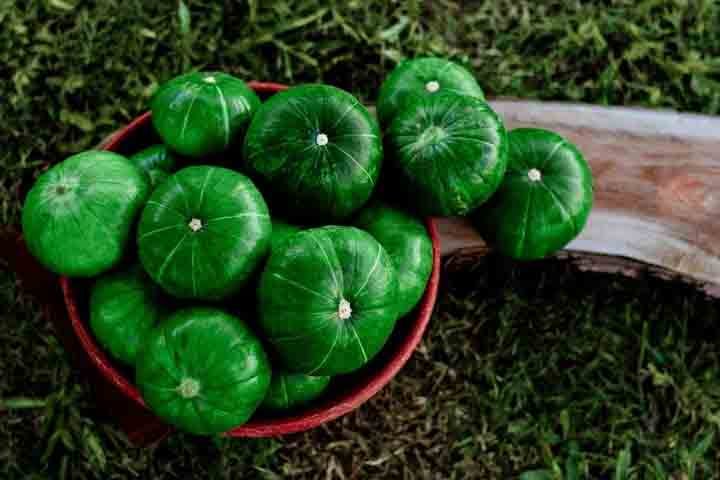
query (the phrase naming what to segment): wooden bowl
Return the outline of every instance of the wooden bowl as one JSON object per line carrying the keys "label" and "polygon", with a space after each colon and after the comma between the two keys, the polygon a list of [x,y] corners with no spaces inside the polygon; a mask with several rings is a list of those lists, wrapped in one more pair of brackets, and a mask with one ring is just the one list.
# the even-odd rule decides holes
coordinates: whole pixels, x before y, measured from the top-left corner
{"label": "wooden bowl", "polygon": [[[287,414],[271,416],[256,415],[249,422],[226,433],[229,437],[269,437],[308,430],[353,411],[374,395],[393,378],[408,360],[420,341],[430,319],[438,291],[440,265],[440,243],[435,221],[428,218],[426,225],[433,244],[433,268],[426,290],[419,304],[413,312],[398,321],[392,336],[381,352],[367,366],[355,373],[334,378],[326,394],[310,407]],[[97,370],[101,376],[116,388],[117,394],[142,409],[147,409],[139,391],[133,382],[132,371],[120,366],[108,356],[96,341],[88,326],[87,303],[88,285],[84,282],[76,281],[67,277],[60,277],[60,284],[71,327],[81,347],[88,355],[91,366]],[[113,135],[102,147],[106,150],[127,154],[160,141],[152,129],[150,112],[147,112]],[[281,84],[251,82],[250,86],[259,94],[266,96],[288,88]],[[144,415],[142,422],[125,421],[124,424],[143,423],[135,428],[146,430],[161,431],[159,427],[148,425],[149,422],[161,422],[157,417]],[[130,431],[128,436],[140,438],[144,435]]]}

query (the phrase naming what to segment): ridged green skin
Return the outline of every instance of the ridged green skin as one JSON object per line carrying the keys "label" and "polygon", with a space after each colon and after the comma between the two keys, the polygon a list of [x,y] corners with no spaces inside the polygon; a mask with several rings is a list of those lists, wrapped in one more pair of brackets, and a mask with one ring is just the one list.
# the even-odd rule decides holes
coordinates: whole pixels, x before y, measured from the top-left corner
{"label": "ridged green skin", "polygon": [[22,223],[25,240],[30,251],[43,265],[55,273],[72,277],[92,277],[110,269],[120,261],[125,251],[132,225],[147,197],[150,189],[149,181],[145,174],[126,158],[117,154],[101,151],[87,151],[70,157],[41,175],[27,195],[22,214]]}
{"label": "ridged green skin", "polygon": [[466,214],[486,201],[498,188],[506,170],[508,149],[506,132],[502,120],[485,102],[476,98],[451,94],[441,94],[417,99],[405,105],[395,118],[386,134],[387,150],[394,172],[399,175],[398,188],[404,189],[406,202],[423,215],[453,216]]}
{"label": "ridged green skin", "polygon": [[[259,340],[242,320],[217,309],[197,307],[178,311],[153,330],[141,347],[136,364],[136,382],[147,405],[161,418],[183,430],[198,435],[209,435],[227,431],[246,422],[263,400],[270,384],[271,373],[268,359]],[[196,389],[188,387],[194,380]]]}
{"label": "ridged green skin", "polygon": [[115,358],[128,365],[134,366],[137,353],[142,342],[153,328],[166,313],[166,309],[161,304],[159,290],[138,264],[119,271],[108,273],[98,278],[92,287],[90,297],[90,326],[96,338],[110,353]]}
{"label": "ridged green skin", "polygon": [[[139,259],[151,277],[169,293],[177,297],[214,300],[223,298],[239,290],[264,257],[270,247],[271,223],[267,206],[254,184],[244,175],[225,168],[208,166],[195,166],[185,168],[172,175],[153,192],[141,215],[138,230]],[[196,231],[190,227],[194,219],[199,220],[201,225]]]}
{"label": "ridged green skin", "polygon": [[129,157],[129,160],[148,174],[151,184],[153,188],[163,181],[173,172],[176,167],[176,161],[172,152],[163,144],[156,144],[142,150]]}
{"label": "ridged green skin", "polygon": [[292,409],[309,404],[313,400],[320,396],[326,389],[330,381],[330,377],[326,376],[313,376],[280,372],[274,372],[270,387],[262,403],[260,408],[267,411],[283,411]]}
{"label": "ridged green skin", "polygon": [[222,72],[197,72],[179,76],[160,86],[153,96],[151,103],[152,119],[154,127],[165,143],[173,150],[187,156],[196,157],[219,152],[227,148],[241,137],[251,118],[261,103],[259,98],[242,80]]}
{"label": "ridged green skin", "polygon": [[147,172],[150,182],[151,186],[153,189],[170,177],[170,173],[160,169],[152,169]]}
{"label": "ridged green skin", "polygon": [[400,315],[405,315],[413,309],[424,293],[432,268],[433,253],[431,240],[424,225],[421,221],[402,210],[394,208],[378,201],[374,201],[363,209],[355,220],[354,225],[370,233],[385,249],[392,260],[398,275],[398,304],[400,308]]}
{"label": "ridged green skin", "polygon": [[168,150],[167,146],[163,144],[155,144],[140,151],[129,157],[129,160],[137,166],[147,172],[154,169],[159,169],[170,173],[176,168],[176,160],[172,152]]}
{"label": "ridged green skin", "polygon": [[[378,117],[382,126],[386,126],[391,122],[397,113],[403,109],[406,104],[418,98],[424,98],[448,92],[484,99],[484,94],[472,73],[462,66],[445,59],[431,57],[404,60],[387,76],[380,89],[377,106]],[[439,88],[434,91],[428,91],[428,82],[437,82]]]}
{"label": "ridged green skin", "polygon": [[272,218],[272,225],[271,251],[275,251],[290,237],[301,230],[300,226],[293,225],[277,218]]}
{"label": "ridged green skin", "polygon": [[[379,127],[366,108],[354,97],[345,91],[326,85],[302,85],[274,95],[260,107],[252,120],[245,139],[244,152],[245,166],[250,175],[260,183],[263,190],[271,193],[273,208],[281,209],[290,220],[311,221],[326,223],[345,219],[361,207],[370,197],[377,182],[381,167],[382,149]],[[318,144],[318,134],[327,135],[327,145]]]}
{"label": "ridged green skin", "polygon": [[[383,247],[368,233],[353,227],[340,227],[332,226],[305,230],[296,234],[279,250],[272,252],[262,276],[258,292],[259,306],[258,321],[268,341],[274,346],[284,370],[311,375],[333,375],[351,372],[361,367],[379,351],[388,338],[399,315],[397,276],[392,261]],[[342,319],[339,308],[343,300],[348,301],[352,311],[348,317]]]}
{"label": "ridged green skin", "polygon": [[[514,258],[526,260],[543,258],[562,248],[581,232],[588,218],[593,202],[593,191],[591,171],[581,152],[572,144],[555,133],[539,129],[516,129],[508,134],[510,149],[508,171],[499,190],[491,200],[473,216],[484,238],[502,253]],[[527,174],[533,168],[540,172],[541,179],[533,182]]]}

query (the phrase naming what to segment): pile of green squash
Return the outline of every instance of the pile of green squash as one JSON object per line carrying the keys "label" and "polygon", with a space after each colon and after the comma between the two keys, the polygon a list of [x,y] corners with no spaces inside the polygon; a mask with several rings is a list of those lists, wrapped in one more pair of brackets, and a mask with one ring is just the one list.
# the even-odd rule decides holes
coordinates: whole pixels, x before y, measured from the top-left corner
{"label": "pile of green squash", "polygon": [[152,124],[162,142],[128,156],[104,151],[87,151],[74,155],[41,174],[27,196],[21,219],[28,248],[46,268],[64,276],[93,278],[89,301],[89,324],[98,342],[118,361],[134,369],[137,384],[148,407],[168,422],[193,434],[214,435],[245,423],[258,411],[285,412],[317,402],[334,377],[360,370],[384,347],[398,319],[410,313],[422,297],[432,269],[433,246],[421,218],[429,216],[470,215],[486,239],[501,252],[518,259],[542,258],[563,247],[583,229],[592,203],[591,170],[576,147],[553,132],[534,129],[506,130],[502,120],[490,107],[473,75],[460,65],[436,57],[403,61],[384,81],[377,102],[377,118],[351,94],[326,84],[294,86],[263,101],[240,79],[221,72],[197,72],[180,76],[160,86],[151,100]]}

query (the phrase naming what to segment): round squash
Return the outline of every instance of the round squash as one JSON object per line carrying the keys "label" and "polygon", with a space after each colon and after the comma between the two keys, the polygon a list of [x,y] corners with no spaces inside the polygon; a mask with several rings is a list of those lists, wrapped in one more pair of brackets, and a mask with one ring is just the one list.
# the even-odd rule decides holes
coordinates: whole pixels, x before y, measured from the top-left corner
{"label": "round squash", "polygon": [[360,208],[370,197],[377,182],[381,167],[382,147],[378,125],[363,105],[348,92],[326,85],[304,85],[276,94],[262,105],[252,120],[245,139],[244,158],[246,169],[271,196],[273,208],[282,209],[287,218],[305,221],[338,221],[346,218]]}
{"label": "round squash", "polygon": [[96,338],[110,353],[115,358],[128,365],[134,366],[138,349],[151,330],[165,314],[165,308],[161,306],[161,302],[159,289],[149,278],[138,264],[120,271],[107,273],[96,280],[91,289],[89,305],[90,315],[90,326]]}
{"label": "round squash", "polygon": [[397,184],[405,193],[404,198],[423,215],[449,216],[466,214],[486,201],[499,187],[507,165],[507,136],[502,120],[484,101],[476,98],[451,94],[442,94],[417,99],[407,104],[396,116],[386,134],[387,143],[394,173],[398,175]]}
{"label": "round squash", "polygon": [[151,185],[154,189],[161,181],[164,181],[175,168],[176,164],[176,160],[174,156],[164,144],[157,144],[146,148],[130,156],[129,160],[144,171],[149,176]]}
{"label": "round squash", "polygon": [[143,170],[147,172],[154,169],[159,169],[170,173],[176,168],[176,160],[174,154],[168,150],[167,146],[163,144],[155,144],[140,151],[129,157],[130,161]]}
{"label": "round squash", "polygon": [[284,411],[306,405],[321,395],[326,389],[330,381],[330,377],[326,376],[312,376],[301,374],[296,374],[281,372],[274,372],[271,383],[267,393],[261,405],[261,409],[268,411]]}
{"label": "round squash", "polygon": [[422,297],[432,270],[433,251],[432,242],[425,227],[421,221],[402,210],[394,208],[378,201],[374,201],[360,212],[354,223],[358,227],[370,233],[385,249],[389,255],[397,271],[399,283],[398,296],[398,302],[401,316],[410,312]]}
{"label": "round squash", "polygon": [[218,309],[197,307],[178,311],[153,330],[141,347],[136,364],[136,382],[147,405],[161,418],[183,430],[198,435],[207,435],[221,433],[244,423],[250,418],[265,396],[270,383],[270,364],[259,340],[241,320]]}
{"label": "round squash", "polygon": [[588,218],[593,202],[593,192],[591,171],[581,152],[572,144],[558,134],[546,130],[525,128],[511,131],[508,136],[510,147],[508,171],[497,194],[473,216],[484,238],[502,253],[514,258],[527,260],[543,258],[562,248],[581,232]]}
{"label": "round squash", "polygon": [[150,190],[149,181],[145,174],[126,158],[115,153],[100,151],[88,151],[71,156],[41,175],[27,195],[22,214],[22,222],[24,237],[30,252],[46,267],[56,273],[73,277],[92,277],[110,269],[120,261],[124,253],[133,223],[146,199]]}
{"label": "round squash", "polygon": [[241,80],[228,74],[217,72],[195,72],[174,78],[160,86],[154,94],[151,101],[152,121],[156,130],[165,143],[173,150],[181,154],[193,157],[198,157],[219,152],[229,147],[244,131],[261,102],[258,96]]}
{"label": "round squash", "polygon": [[441,58],[427,57],[415,59],[404,60],[387,76],[380,89],[377,106],[378,116],[381,124],[386,127],[403,107],[412,100],[442,94],[447,92],[484,99],[483,91],[470,71],[458,64]]}
{"label": "round squash", "polygon": [[399,315],[397,276],[391,260],[384,248],[368,233],[356,228],[331,226],[304,230],[296,234],[278,250],[273,251],[262,274],[258,292],[259,306],[258,322],[275,349],[283,367],[289,372],[313,375],[334,375],[352,372],[367,363],[381,348],[388,338]]}
{"label": "round squash", "polygon": [[270,247],[271,223],[267,206],[254,184],[244,175],[225,168],[208,166],[191,166],[178,171],[157,187],[150,197],[141,215],[138,230],[139,259],[148,273],[167,292],[177,297],[213,300],[223,298],[237,291],[245,282],[264,257]]}

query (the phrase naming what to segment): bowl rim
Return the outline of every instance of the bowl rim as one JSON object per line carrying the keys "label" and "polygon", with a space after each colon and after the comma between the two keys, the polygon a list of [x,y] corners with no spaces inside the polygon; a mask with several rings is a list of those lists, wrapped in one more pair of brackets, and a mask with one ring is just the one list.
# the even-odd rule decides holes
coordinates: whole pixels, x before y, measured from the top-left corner
{"label": "bowl rim", "polygon": [[[431,317],[437,297],[440,273],[440,238],[435,218],[429,218],[424,222],[432,242],[433,257],[431,274],[421,301],[411,314],[405,317],[410,323],[407,335],[397,342],[391,356],[363,383],[357,384],[319,404],[297,412],[275,417],[254,419],[225,433],[228,437],[268,437],[305,431],[349,413],[367,401],[392,380],[409,359],[421,340]],[[65,304],[73,330],[81,345],[88,355],[93,366],[129,400],[144,409],[149,410],[135,384],[123,374],[96,341],[86,322],[82,320],[72,279],[61,275],[59,280]],[[151,111],[139,116],[113,135],[101,149],[113,152],[134,133],[151,122]],[[247,82],[255,92],[272,94],[287,89],[286,85],[269,82]]]}

